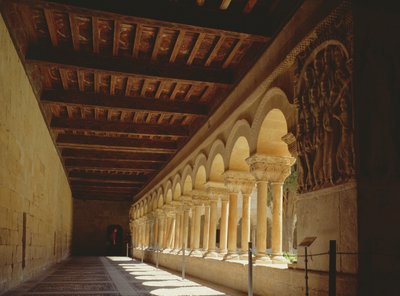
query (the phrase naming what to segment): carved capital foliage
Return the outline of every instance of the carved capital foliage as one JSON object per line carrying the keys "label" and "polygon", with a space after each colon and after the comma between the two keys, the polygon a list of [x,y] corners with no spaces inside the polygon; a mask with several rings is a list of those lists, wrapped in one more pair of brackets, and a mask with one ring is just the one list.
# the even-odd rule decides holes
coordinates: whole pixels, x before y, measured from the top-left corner
{"label": "carved capital foliage", "polygon": [[229,191],[230,192],[234,192],[251,193],[255,185],[255,180],[252,174],[248,172],[228,170],[224,174],[224,180],[225,184]]}
{"label": "carved capital foliage", "polygon": [[258,181],[283,182],[290,175],[291,171],[291,166],[296,162],[295,158],[291,157],[272,156],[260,154],[255,154],[246,160],[250,167],[251,172]]}

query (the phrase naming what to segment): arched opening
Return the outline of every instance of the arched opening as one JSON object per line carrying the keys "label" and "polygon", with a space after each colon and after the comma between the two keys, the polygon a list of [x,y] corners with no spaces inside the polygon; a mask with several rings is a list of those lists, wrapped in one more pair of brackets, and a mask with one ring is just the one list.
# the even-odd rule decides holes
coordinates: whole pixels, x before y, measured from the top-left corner
{"label": "arched opening", "polygon": [[157,208],[162,208],[164,204],[164,199],[162,194],[161,194],[158,199],[157,204]]}
{"label": "arched opening", "polygon": [[184,182],[183,190],[183,194],[187,194],[191,192],[193,188],[193,184],[191,176],[187,176]]}
{"label": "arched opening", "polygon": [[196,173],[195,180],[195,188],[198,189],[204,189],[206,181],[206,171],[204,166],[203,165],[199,167]]}
{"label": "arched opening", "polygon": [[223,176],[225,165],[221,154],[217,154],[214,158],[211,165],[210,174],[210,181],[217,182],[224,182],[224,178]]}
{"label": "arched opening", "polygon": [[173,200],[179,200],[179,199],[181,195],[181,187],[180,183],[177,183],[175,186],[173,197]]}
{"label": "arched opening", "polygon": [[171,189],[167,189],[169,190],[167,191],[165,200],[166,204],[170,204],[172,200],[172,191]]}
{"label": "arched opening", "polygon": [[115,256],[119,256],[123,255],[123,230],[121,226],[116,224],[111,224],[107,226],[106,234],[107,240],[106,239],[107,251],[107,255]]}
{"label": "arched opening", "polygon": [[241,171],[249,171],[249,166],[246,161],[246,160],[250,155],[250,150],[249,145],[247,140],[244,136],[240,136],[236,141],[232,149],[229,162],[229,168],[230,170]]}

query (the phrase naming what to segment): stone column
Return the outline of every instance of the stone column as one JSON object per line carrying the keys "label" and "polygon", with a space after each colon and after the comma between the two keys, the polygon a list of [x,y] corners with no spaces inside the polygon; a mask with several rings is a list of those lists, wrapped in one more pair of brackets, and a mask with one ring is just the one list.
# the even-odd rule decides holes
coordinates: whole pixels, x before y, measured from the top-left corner
{"label": "stone column", "polygon": [[191,217],[190,234],[190,240],[189,245],[192,250],[194,249],[194,241],[195,223],[194,224],[195,216],[195,207],[193,204],[191,207]]}
{"label": "stone column", "polygon": [[164,241],[165,223],[164,219],[165,219],[164,213],[160,212],[162,213],[159,213],[159,219],[158,217],[159,222],[158,231],[158,245],[159,249],[163,249],[164,247]]}
{"label": "stone column", "polygon": [[208,251],[206,255],[207,258],[215,258],[219,256],[216,252],[216,240],[217,220],[217,206],[218,200],[216,199],[211,199],[210,202],[210,223],[209,232],[208,247]]}
{"label": "stone column", "polygon": [[[241,171],[235,171],[229,170],[224,173],[224,178],[226,186],[230,192],[229,219],[228,247],[228,253],[225,259],[238,259],[237,248],[237,200],[239,192],[244,192],[248,195],[243,197],[243,204],[242,229],[246,231],[245,236],[242,240],[245,239],[244,250],[247,250],[247,242],[249,234],[250,221],[249,210],[249,192],[251,192],[254,186],[254,178],[249,172]],[[247,198],[247,204],[245,204],[246,196]]]}
{"label": "stone column", "polygon": [[170,213],[171,225],[170,229],[170,234],[168,238],[168,249],[173,249],[174,238],[175,234],[175,215],[174,213]]}
{"label": "stone column", "polygon": [[204,224],[203,237],[203,251],[207,251],[208,249],[209,240],[210,222],[210,206],[208,201],[207,201],[204,206],[205,214]]}
{"label": "stone column", "polygon": [[283,183],[279,182],[272,182],[273,205],[272,220],[272,258],[273,262],[288,262],[283,256],[282,247],[282,213],[283,191]]}
{"label": "stone column", "polygon": [[194,226],[193,229],[194,230],[193,237],[193,242],[192,251],[190,255],[193,256],[202,256],[202,254],[200,250],[200,241],[201,217],[201,213],[202,205],[198,202],[196,202],[194,208],[194,212],[193,219],[192,221]]}
{"label": "stone column", "polygon": [[267,227],[267,206],[268,184],[268,176],[266,170],[266,162],[262,155],[256,154],[246,160],[250,167],[251,172],[254,176],[256,180],[257,192],[257,217],[256,240],[256,262],[259,264],[268,263],[272,262],[269,257],[266,253]]}
{"label": "stone column", "polygon": [[153,238],[154,236],[153,243],[153,247],[154,249],[158,249],[159,248],[158,233],[159,224],[159,220],[157,216],[155,216],[154,219],[154,223],[153,230],[154,228],[154,233]]}
{"label": "stone column", "polygon": [[183,241],[182,246],[182,248],[188,249],[188,240],[189,222],[189,218],[190,208],[186,206],[184,209],[183,219],[182,236]]}
{"label": "stone column", "polygon": [[220,254],[226,254],[227,252],[227,237],[228,231],[227,233],[228,221],[228,205],[229,207],[228,197],[225,197],[221,199],[221,213],[220,232],[220,251],[219,249]]}
{"label": "stone column", "polygon": [[175,235],[174,244],[174,248],[175,252],[178,252],[180,248],[180,244],[179,243],[180,239],[181,221],[180,216],[181,218],[181,213],[182,212],[178,211],[176,213]]}
{"label": "stone column", "polygon": [[242,218],[241,239],[241,259],[246,259],[248,256],[248,243],[250,240],[250,208],[251,210],[250,203],[250,199],[251,191],[250,193],[246,192],[247,193],[242,193],[243,200],[242,201]]}
{"label": "stone column", "polygon": [[227,253],[224,257],[224,260],[227,260],[238,259],[237,246],[237,201],[238,193],[236,192],[230,192],[229,197],[229,205],[228,228],[228,249]]}

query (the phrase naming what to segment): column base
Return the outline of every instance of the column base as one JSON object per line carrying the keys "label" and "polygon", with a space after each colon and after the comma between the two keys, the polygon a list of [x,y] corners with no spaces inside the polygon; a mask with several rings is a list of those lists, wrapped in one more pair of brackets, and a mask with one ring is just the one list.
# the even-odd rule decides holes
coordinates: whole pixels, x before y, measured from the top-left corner
{"label": "column base", "polygon": [[239,257],[240,259],[241,260],[246,260],[247,261],[249,256],[248,253],[248,252],[244,253],[241,253]]}
{"label": "column base", "polygon": [[219,258],[219,254],[215,251],[208,251],[204,256],[204,258],[210,258],[215,259]]}
{"label": "column base", "polygon": [[272,263],[283,264],[287,264],[291,262],[281,255],[273,255],[272,258]]}
{"label": "column base", "polygon": [[224,261],[233,260],[239,260],[239,254],[235,253],[230,253],[228,252],[223,258]]}
{"label": "column base", "polygon": [[203,257],[203,253],[198,249],[194,249],[196,250],[192,250],[189,256],[194,257]]}
{"label": "column base", "polygon": [[261,254],[257,256],[256,256],[255,260],[255,264],[271,264],[272,262],[272,261],[269,257],[269,256],[265,254]]}
{"label": "column base", "polygon": [[166,248],[165,249],[164,248],[162,252],[165,253],[169,253],[173,250],[172,249]]}

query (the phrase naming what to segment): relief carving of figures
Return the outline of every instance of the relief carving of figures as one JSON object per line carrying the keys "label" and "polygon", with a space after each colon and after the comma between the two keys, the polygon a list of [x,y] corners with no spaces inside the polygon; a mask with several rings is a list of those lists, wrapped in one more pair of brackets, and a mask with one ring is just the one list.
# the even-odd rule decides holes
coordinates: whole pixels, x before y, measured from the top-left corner
{"label": "relief carving of figures", "polygon": [[352,115],[351,70],[348,65],[351,65],[351,60],[345,47],[337,41],[326,41],[312,52],[306,60],[299,75],[299,79],[296,89],[296,97],[294,101],[297,108],[297,135],[298,165],[299,175],[298,179],[300,192],[306,192],[334,185],[346,181],[354,176],[353,120]]}

